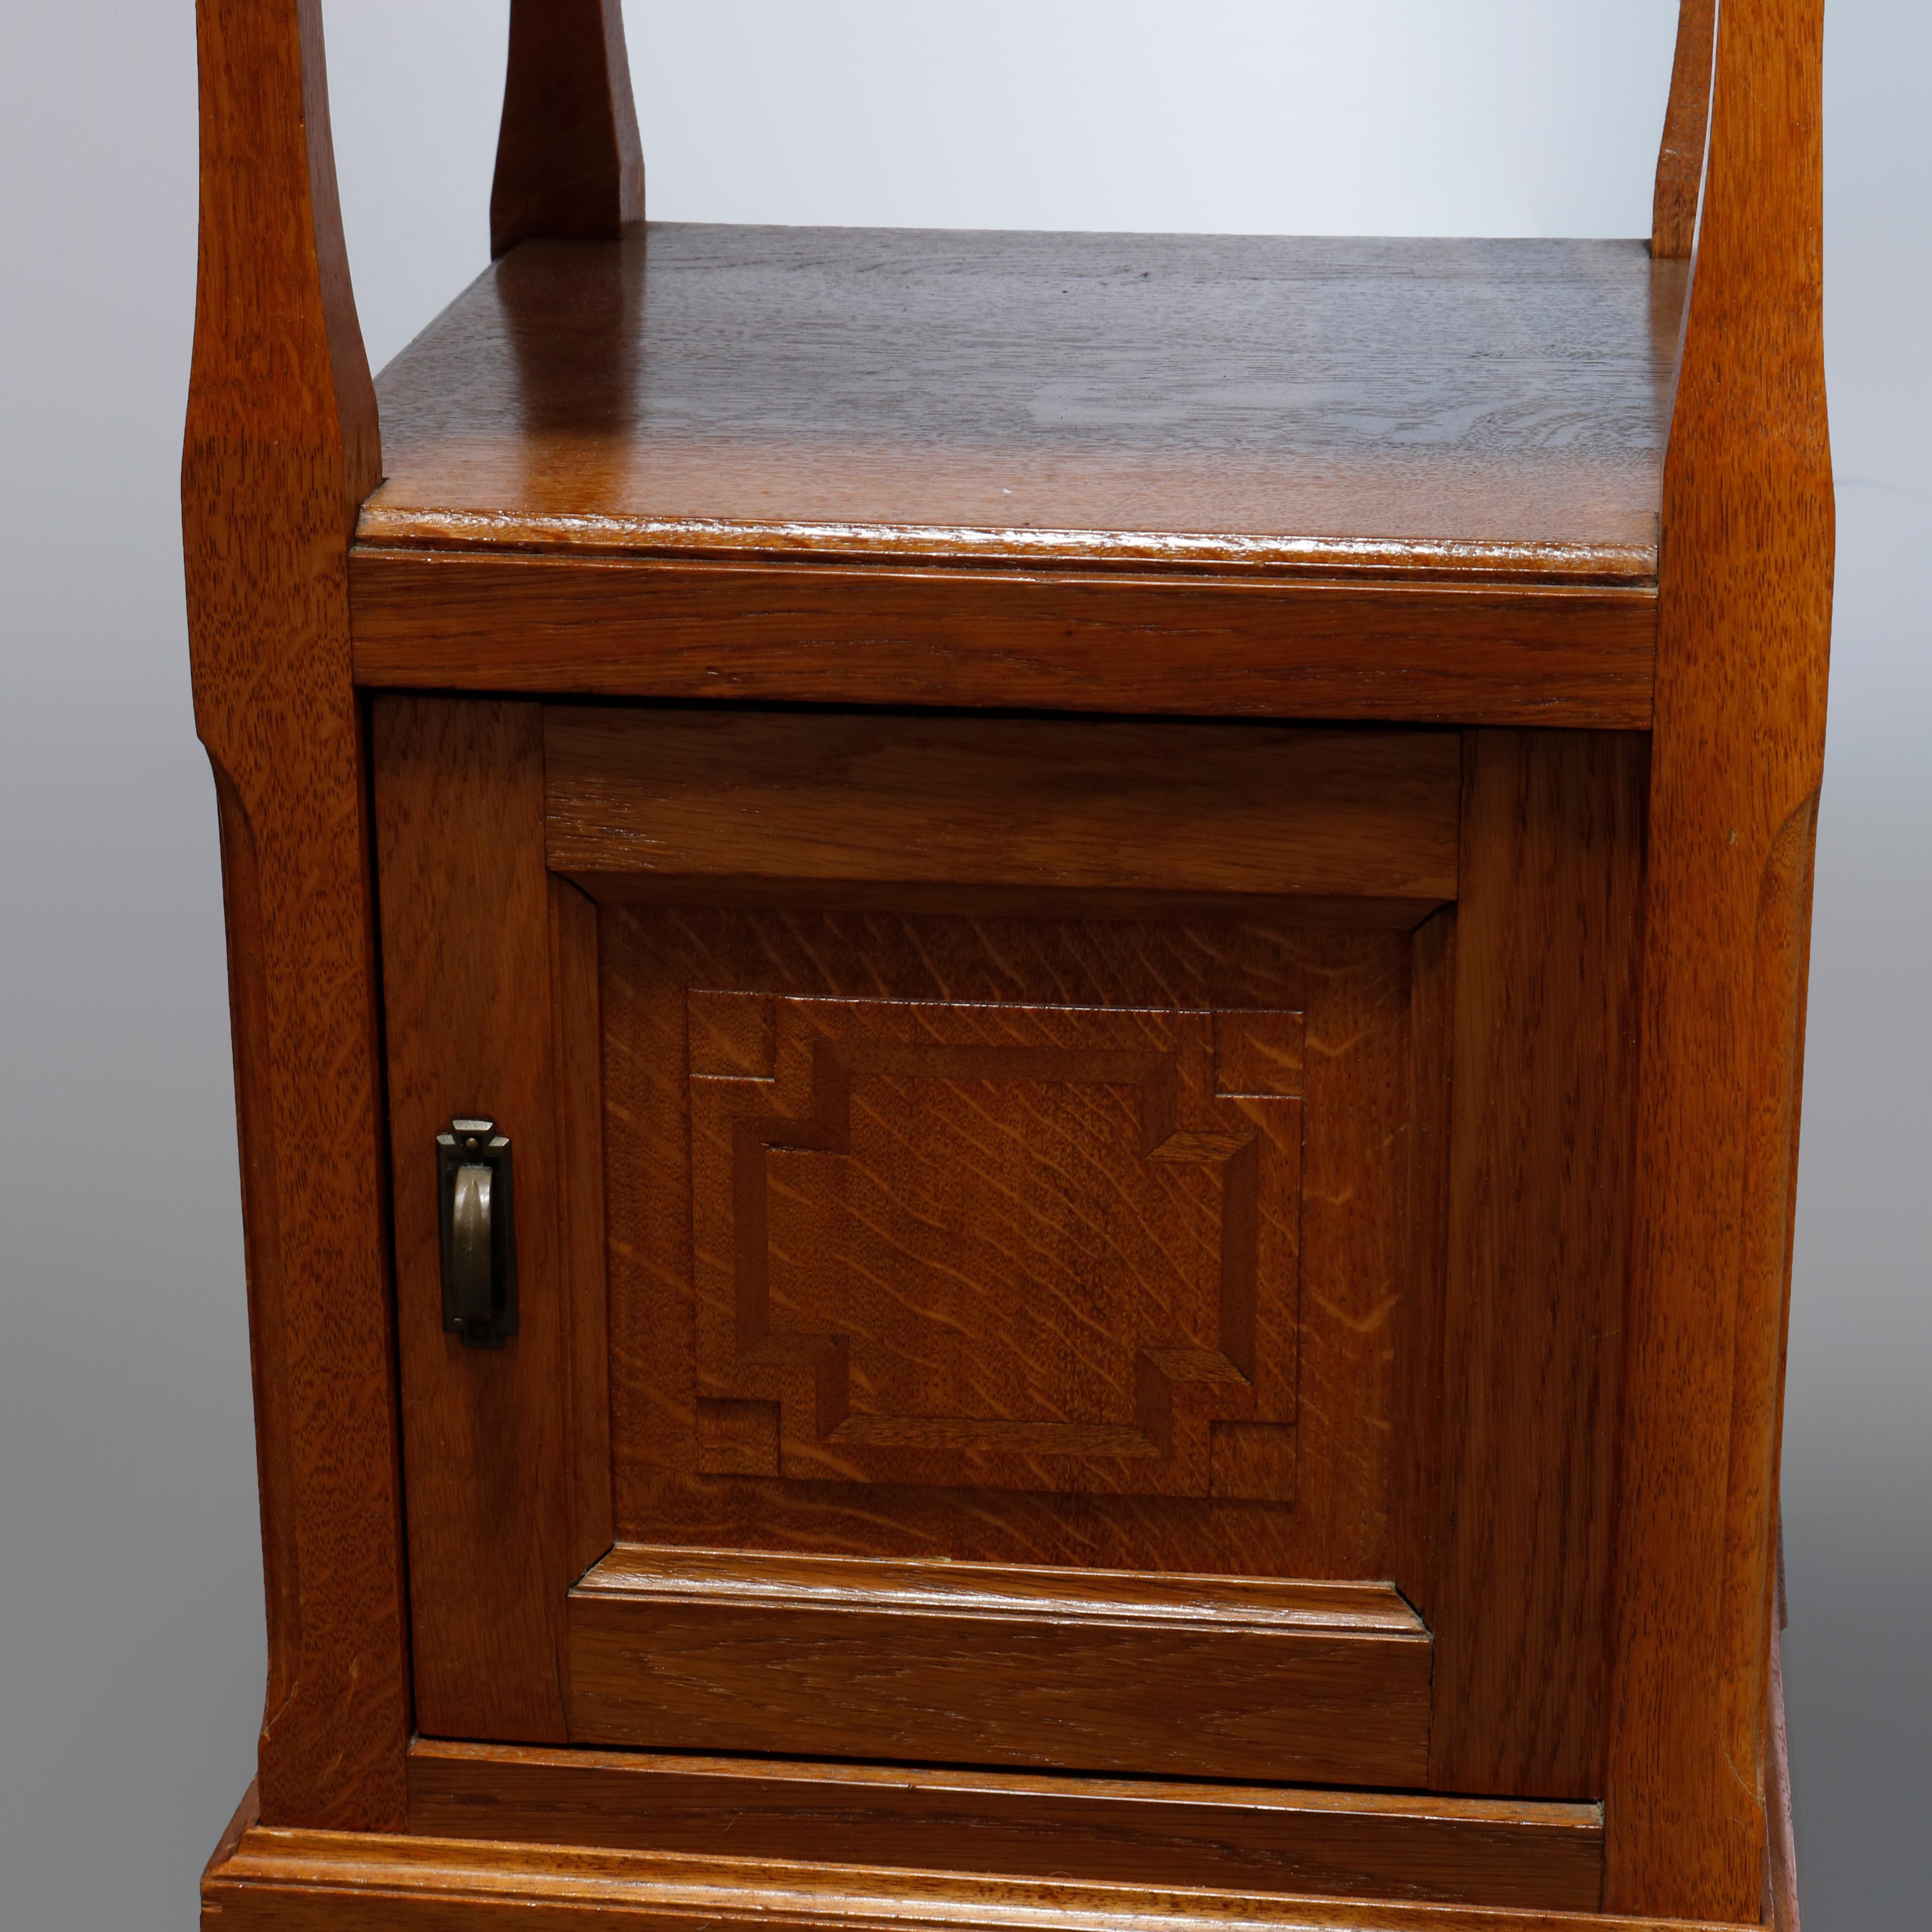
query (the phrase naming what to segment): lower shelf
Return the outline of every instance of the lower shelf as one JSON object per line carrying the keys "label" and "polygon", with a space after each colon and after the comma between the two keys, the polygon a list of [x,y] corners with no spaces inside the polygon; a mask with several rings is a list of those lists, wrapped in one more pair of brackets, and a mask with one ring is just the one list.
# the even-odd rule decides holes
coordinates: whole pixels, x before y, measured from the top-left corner
{"label": "lower shelf", "polygon": [[971,1932],[1661,1932],[1666,1924],[1685,1932],[1686,1922],[1348,1899],[1259,1896],[1232,1892],[1058,1883],[806,1863],[241,1826],[226,1841],[203,1876],[203,1932],[494,1932],[514,1924],[520,1932],[710,1932],[757,1927],[763,1932],[883,1932],[926,1927]]}

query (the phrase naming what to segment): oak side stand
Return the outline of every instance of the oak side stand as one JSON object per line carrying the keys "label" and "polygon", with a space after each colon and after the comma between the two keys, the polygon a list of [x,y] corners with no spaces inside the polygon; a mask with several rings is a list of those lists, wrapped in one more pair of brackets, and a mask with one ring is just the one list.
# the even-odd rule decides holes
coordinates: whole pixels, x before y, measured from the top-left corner
{"label": "oak side stand", "polygon": [[270,1672],[256,1782],[205,1874],[203,1925],[224,1932],[561,1932],[571,1927],[1512,1928],[1796,1924],[1774,1604],[1778,1437],[1833,536],[1820,344],[1819,0],[1684,0],[1649,242],[1297,239],[650,225],[618,0],[514,0],[489,270],[372,384],[344,260],[317,0],[199,0],[203,182],[200,304],[183,479],[194,694],[220,799],[266,1562]]}

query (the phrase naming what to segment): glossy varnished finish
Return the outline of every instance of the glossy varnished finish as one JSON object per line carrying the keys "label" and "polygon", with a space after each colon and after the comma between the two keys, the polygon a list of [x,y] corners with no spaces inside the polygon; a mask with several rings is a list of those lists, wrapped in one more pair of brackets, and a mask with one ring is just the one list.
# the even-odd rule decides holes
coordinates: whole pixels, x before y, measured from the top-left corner
{"label": "glossy varnished finish", "polygon": [[620,1546],[575,1587],[571,1598],[571,1733],[579,1742],[1133,1772],[1400,1786],[1420,1784],[1426,1772],[1431,1645],[1419,1618],[1393,1588],[845,1558],[758,1556]]}
{"label": "glossy varnished finish", "polygon": [[716,562],[358,547],[350,560],[357,679],[365,686],[672,698],[1000,707],[1322,719],[1642,728],[1649,724],[1655,654],[1655,593],[1642,584],[1532,585],[1246,574]]}
{"label": "glossy varnished finish", "polygon": [[204,1932],[329,1932],[351,1924],[360,1932],[574,1932],[590,1926],[601,1932],[704,1932],[706,1928],[948,1927],[961,1932],[1053,1927],[1070,1932],[1718,1932],[1712,1925],[1549,1910],[1274,1895],[1248,1892],[1016,1879],[776,1860],[255,1828],[202,1881]]}
{"label": "glossy varnished finish", "polygon": [[1614,1451],[1629,1236],[1634,1046],[1637,1023],[1646,742],[1635,734],[1480,733],[1466,739],[1462,891],[1458,903],[1438,1587],[1424,1606],[1440,1634],[1431,1782],[1436,1788],[1576,1798],[1601,1792],[1606,1623],[1615,1517]]}
{"label": "glossy varnished finish", "polygon": [[1282,1788],[583,1750],[560,1751],[417,1741],[410,1753],[410,1829],[415,1834],[904,1867],[1105,1882],[1378,1897],[1588,1912],[1596,1908],[1601,1881],[1601,1817],[1598,1807]]}
{"label": "glossy varnished finish", "polygon": [[532,238],[614,238],[644,217],[644,166],[635,114],[620,0],[512,0],[506,92],[490,206],[492,252],[499,256]]}
{"label": "glossy varnished finish", "polygon": [[200,280],[183,471],[184,545],[196,726],[212,762],[220,824],[268,1616],[268,1683],[260,1758],[262,1814],[271,1820],[378,1829],[402,1822],[401,1752],[410,1724],[369,867],[362,740],[350,679],[346,554],[357,505],[382,474],[376,411],[347,279],[329,142],[319,8],[314,0],[202,0],[200,8],[202,160]]}
{"label": "glossy varnished finish", "polygon": [[1676,317],[1658,290],[1681,290],[1684,272],[1634,243],[1340,240],[655,226],[616,247],[526,244],[484,278],[386,371],[382,392],[389,470],[361,520],[364,542],[605,551],[1198,567],[1210,571],[1308,568],[1552,581],[1646,582],[1654,577],[1658,489]]}
{"label": "glossy varnished finish", "polygon": [[1816,0],[1726,0],[1719,26],[1708,182],[1665,486],[1659,685],[1650,789],[1634,1256],[1621,1483],[1616,1674],[1606,1792],[1608,1902],[1619,1908],[1755,1918],[1764,1896],[1766,1736],[1774,1504],[1814,830],[1823,752],[1834,522],[1822,355],[1820,105],[1820,8]]}

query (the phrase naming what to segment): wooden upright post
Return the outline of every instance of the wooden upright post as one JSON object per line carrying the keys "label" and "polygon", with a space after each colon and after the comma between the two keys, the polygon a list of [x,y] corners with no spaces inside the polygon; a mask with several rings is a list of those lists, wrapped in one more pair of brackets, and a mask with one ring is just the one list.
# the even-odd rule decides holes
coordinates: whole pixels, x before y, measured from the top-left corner
{"label": "wooden upright post", "polygon": [[620,0],[512,0],[507,80],[491,207],[492,253],[500,257],[521,241],[532,238],[610,238],[644,218],[644,172],[625,41]]}
{"label": "wooden upright post", "polygon": [[1708,133],[1717,0],[1681,0],[1680,14],[1664,129],[1654,182],[1652,250],[1656,260],[1687,260],[1693,252]]}
{"label": "wooden upright post", "polygon": [[199,0],[202,180],[200,292],[182,478],[187,579],[196,725],[214,766],[222,841],[268,1603],[269,1682],[260,1754],[263,1820],[383,1831],[404,1825],[403,1754],[410,1726],[363,746],[351,679],[346,556],[358,505],[382,474],[376,409],[350,290],[337,202],[318,0]]}
{"label": "wooden upright post", "polygon": [[1724,0],[1719,24],[1708,166],[1664,492],[1658,661],[1650,806],[1634,1266],[1627,1382],[1612,1721],[1606,1772],[1606,1910],[1756,1922],[1765,1882],[1765,1751],[1777,1468],[1814,831],[1823,752],[1834,521],[1821,346],[1820,0]]}

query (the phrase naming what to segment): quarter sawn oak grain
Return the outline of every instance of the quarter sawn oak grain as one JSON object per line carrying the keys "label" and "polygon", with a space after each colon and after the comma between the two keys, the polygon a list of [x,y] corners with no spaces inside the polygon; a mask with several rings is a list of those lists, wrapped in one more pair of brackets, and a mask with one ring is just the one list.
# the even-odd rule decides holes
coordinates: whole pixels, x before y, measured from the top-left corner
{"label": "quarter sawn oak grain", "polygon": [[1408,1420],[1393,1410],[1398,1363],[1424,1332],[1430,1273],[1412,1258],[1408,1144],[1414,1091],[1408,933],[1376,926],[856,913],[808,906],[742,910],[674,904],[602,908],[614,1454],[619,1537],[637,1544],[1198,1574],[1354,1579],[1388,1576]]}

